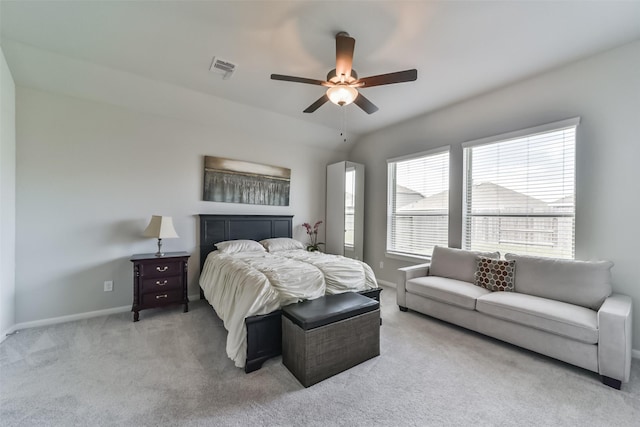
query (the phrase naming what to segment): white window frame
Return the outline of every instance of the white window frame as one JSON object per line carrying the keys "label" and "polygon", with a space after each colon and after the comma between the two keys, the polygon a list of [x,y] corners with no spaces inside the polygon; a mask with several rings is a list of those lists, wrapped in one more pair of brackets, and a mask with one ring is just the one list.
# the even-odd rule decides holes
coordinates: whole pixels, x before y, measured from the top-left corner
{"label": "white window frame", "polygon": [[[578,142],[578,126],[580,122],[580,116],[568,119],[559,121],[493,136],[470,141],[466,142],[462,144],[463,152],[463,195],[462,218],[462,248],[468,249],[467,241],[468,243],[467,234],[469,233],[467,217],[471,211],[468,205],[468,194],[470,175],[470,167],[466,150],[468,148],[491,144],[535,135],[548,132],[558,131],[570,128],[576,128],[574,157],[576,155]],[[576,211],[576,175],[577,163],[574,158],[574,209],[573,216],[575,225]],[[572,240],[572,258],[575,258],[575,239],[576,231],[574,225]]]}
{"label": "white window frame", "polygon": [[[391,233],[392,222],[391,220],[393,204],[391,188],[395,188],[395,181],[391,184],[390,165],[400,162],[416,159],[423,157],[444,153],[448,153],[448,170],[450,175],[451,155],[451,150],[449,145],[448,145],[412,154],[387,159],[387,190],[386,235],[385,256],[389,258],[407,261],[421,261],[430,260],[431,256],[412,253],[399,252],[389,248]],[[447,206],[447,240],[449,233],[449,228],[448,220],[450,212],[449,206]],[[450,178],[449,180],[449,190],[450,188]]]}
{"label": "white window frame", "polygon": [[[347,166],[345,170],[345,230],[344,245],[346,249],[353,250],[355,243],[355,221],[356,199],[356,168],[353,166]],[[352,185],[350,189],[352,196],[352,204],[347,203],[346,195],[349,193],[346,187],[347,177],[348,173],[353,175],[351,181]],[[346,219],[348,215],[349,208],[353,212],[350,214],[352,218],[351,224],[352,224],[351,228],[347,228],[348,221]],[[346,236],[348,232],[351,232],[352,238],[351,242],[348,242]]]}

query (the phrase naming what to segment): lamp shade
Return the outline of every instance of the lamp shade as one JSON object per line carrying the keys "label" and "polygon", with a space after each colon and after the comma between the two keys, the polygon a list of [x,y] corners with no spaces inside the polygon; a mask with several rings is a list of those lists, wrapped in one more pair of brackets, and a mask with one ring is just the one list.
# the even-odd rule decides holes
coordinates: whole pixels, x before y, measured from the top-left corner
{"label": "lamp shade", "polygon": [[173,225],[172,217],[168,216],[161,216],[153,215],[151,219],[149,224],[143,233],[145,237],[151,237],[160,239],[171,238],[178,238],[178,236]]}
{"label": "lamp shade", "polygon": [[331,87],[327,90],[326,94],[332,103],[342,106],[351,104],[355,100],[358,95],[358,91],[354,88],[343,84],[338,84],[338,85]]}

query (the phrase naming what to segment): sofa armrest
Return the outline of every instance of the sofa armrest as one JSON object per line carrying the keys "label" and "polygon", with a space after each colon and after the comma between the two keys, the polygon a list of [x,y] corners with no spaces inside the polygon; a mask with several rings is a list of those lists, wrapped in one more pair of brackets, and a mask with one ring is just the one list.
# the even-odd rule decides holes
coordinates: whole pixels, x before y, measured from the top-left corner
{"label": "sofa armrest", "polygon": [[599,373],[604,376],[619,380],[623,382],[628,382],[630,374],[632,339],[632,301],[630,297],[622,294],[613,294],[604,301],[597,314],[599,334],[598,353],[598,359]]}
{"label": "sofa armrest", "polygon": [[429,272],[430,263],[421,264],[397,269],[400,273],[396,288],[397,292],[397,304],[401,307],[406,307],[406,281],[410,280],[413,278],[427,276]]}

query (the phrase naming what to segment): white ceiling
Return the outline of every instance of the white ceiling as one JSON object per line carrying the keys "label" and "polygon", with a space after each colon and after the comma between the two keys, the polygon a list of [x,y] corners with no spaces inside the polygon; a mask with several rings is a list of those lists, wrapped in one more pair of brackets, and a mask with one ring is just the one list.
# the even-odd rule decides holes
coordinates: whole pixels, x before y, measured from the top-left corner
{"label": "white ceiling", "polygon": [[[114,91],[124,75],[221,98],[340,130],[346,117],[348,132],[363,134],[531,76],[555,67],[640,38],[640,1],[346,1],[42,1],[1,1],[0,6],[2,44],[16,83],[81,96],[85,92],[99,92],[85,84],[90,73],[100,73],[101,86]],[[369,116],[354,105],[342,108],[329,103],[310,115],[301,112],[323,94],[323,87],[269,80],[271,72],[323,80],[335,63],[335,33],[344,30],[356,39],[354,67],[361,77],[408,69],[418,68],[418,81],[362,90],[381,110]],[[237,72],[228,81],[208,71],[213,55],[238,64]],[[66,66],[54,69],[54,61],[67,60]],[[41,60],[32,60],[36,51]]]}

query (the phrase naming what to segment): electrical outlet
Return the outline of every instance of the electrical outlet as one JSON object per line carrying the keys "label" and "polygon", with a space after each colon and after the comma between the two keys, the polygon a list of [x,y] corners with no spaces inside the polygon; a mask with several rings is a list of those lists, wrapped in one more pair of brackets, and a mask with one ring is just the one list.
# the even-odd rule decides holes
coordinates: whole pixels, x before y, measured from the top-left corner
{"label": "electrical outlet", "polygon": [[113,281],[109,280],[110,281],[104,281],[104,292],[109,292],[113,291]]}
{"label": "electrical outlet", "polygon": [[384,262],[382,261],[380,261],[379,266],[380,269],[383,269],[384,267]]}

